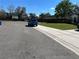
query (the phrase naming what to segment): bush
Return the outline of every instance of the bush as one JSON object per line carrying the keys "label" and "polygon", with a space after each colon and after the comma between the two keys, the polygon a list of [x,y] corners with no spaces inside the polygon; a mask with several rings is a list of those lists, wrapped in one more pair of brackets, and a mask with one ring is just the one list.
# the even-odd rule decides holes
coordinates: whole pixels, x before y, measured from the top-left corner
{"label": "bush", "polygon": [[71,19],[38,19],[39,22],[43,22],[54,23],[71,23],[72,22]]}

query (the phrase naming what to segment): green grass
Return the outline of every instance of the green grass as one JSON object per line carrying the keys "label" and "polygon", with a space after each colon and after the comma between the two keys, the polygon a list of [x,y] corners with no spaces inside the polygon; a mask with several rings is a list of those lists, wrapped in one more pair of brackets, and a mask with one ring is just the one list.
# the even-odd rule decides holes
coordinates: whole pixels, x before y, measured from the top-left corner
{"label": "green grass", "polygon": [[77,27],[75,25],[63,23],[40,23],[40,25],[41,25],[54,28],[64,30],[75,29]]}

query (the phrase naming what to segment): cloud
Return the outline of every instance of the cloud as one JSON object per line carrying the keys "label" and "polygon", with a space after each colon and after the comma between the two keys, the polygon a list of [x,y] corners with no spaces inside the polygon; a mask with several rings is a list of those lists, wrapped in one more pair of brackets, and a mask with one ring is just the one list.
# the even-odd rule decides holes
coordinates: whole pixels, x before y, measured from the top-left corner
{"label": "cloud", "polygon": [[51,9],[56,9],[52,7]]}

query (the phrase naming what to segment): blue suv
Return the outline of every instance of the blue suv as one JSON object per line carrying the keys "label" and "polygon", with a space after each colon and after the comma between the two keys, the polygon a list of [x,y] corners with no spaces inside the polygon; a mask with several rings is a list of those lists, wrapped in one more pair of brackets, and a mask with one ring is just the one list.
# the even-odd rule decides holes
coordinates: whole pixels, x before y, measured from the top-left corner
{"label": "blue suv", "polygon": [[38,26],[38,22],[36,18],[33,18],[28,21],[28,26]]}

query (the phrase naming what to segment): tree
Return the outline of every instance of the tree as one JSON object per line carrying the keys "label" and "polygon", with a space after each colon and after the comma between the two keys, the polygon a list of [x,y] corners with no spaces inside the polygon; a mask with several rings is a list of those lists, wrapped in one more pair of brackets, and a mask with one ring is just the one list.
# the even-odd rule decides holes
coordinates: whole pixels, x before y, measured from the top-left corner
{"label": "tree", "polygon": [[52,15],[48,12],[49,13],[45,13],[44,16],[47,17],[51,16]]}
{"label": "tree", "polygon": [[79,15],[79,6],[77,5],[73,5],[73,11],[72,15],[73,13]]}
{"label": "tree", "polygon": [[40,19],[42,19],[46,17],[50,17],[51,15],[49,12],[47,13],[41,13],[39,16]]}
{"label": "tree", "polygon": [[19,19],[21,20],[24,14],[27,15],[26,12],[26,8],[24,7],[19,7],[21,6],[17,7],[15,11],[18,15]]}
{"label": "tree", "polygon": [[14,11],[15,13],[15,9],[13,5],[10,5],[8,8],[8,11],[11,15]]}
{"label": "tree", "polygon": [[55,16],[60,17],[65,17],[70,15],[71,12],[72,14],[73,7],[72,3],[68,0],[64,0],[62,1],[56,6],[55,11],[55,13],[56,11]]}
{"label": "tree", "polygon": [[8,8],[8,14],[9,12],[8,16],[11,20],[12,19],[12,15],[15,11],[15,9],[13,5],[10,5]]}
{"label": "tree", "polygon": [[29,17],[36,17],[36,15],[37,14],[33,13],[28,14],[31,16]]}
{"label": "tree", "polygon": [[0,19],[5,19],[6,17],[6,13],[4,9],[1,9],[0,12]]}
{"label": "tree", "polygon": [[39,16],[39,21],[44,22],[50,21],[48,20],[50,19],[45,19],[51,17],[51,15],[48,11],[48,13],[41,13]]}
{"label": "tree", "polygon": [[31,17],[38,18],[35,13],[30,13],[29,15],[29,19],[33,18]]}
{"label": "tree", "polygon": [[43,18],[45,15],[46,14],[42,13],[39,15],[39,18]]}

